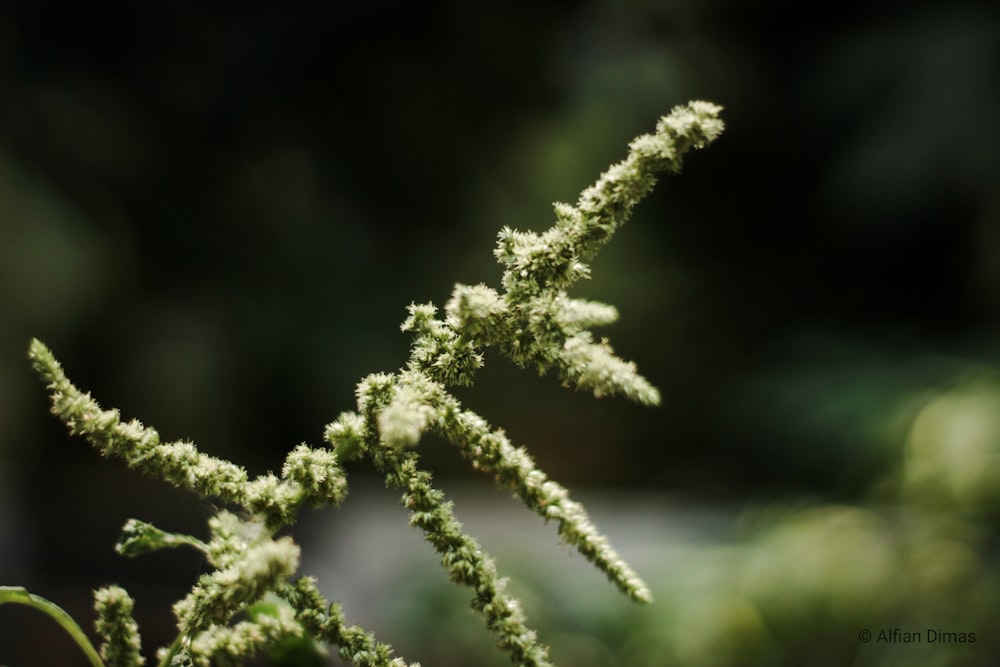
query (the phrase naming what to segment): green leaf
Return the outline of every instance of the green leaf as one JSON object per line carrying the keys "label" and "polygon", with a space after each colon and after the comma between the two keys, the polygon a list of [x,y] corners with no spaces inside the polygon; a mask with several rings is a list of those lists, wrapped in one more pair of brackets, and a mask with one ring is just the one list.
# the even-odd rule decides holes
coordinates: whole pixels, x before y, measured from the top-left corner
{"label": "green leaf", "polygon": [[174,548],[182,546],[190,546],[207,553],[208,547],[199,540],[189,535],[172,533],[164,531],[151,524],[133,518],[128,520],[123,528],[121,536],[115,546],[117,552],[127,557],[133,557],[166,548]]}
{"label": "green leaf", "polygon": [[[291,636],[285,637],[268,648],[268,656],[276,667],[321,667],[327,663],[328,656],[325,647],[308,634],[304,633],[299,637]],[[247,614],[251,621],[259,622],[261,616],[269,616],[273,618],[279,618],[279,605],[288,606],[287,602],[270,593],[263,600],[248,607]]]}

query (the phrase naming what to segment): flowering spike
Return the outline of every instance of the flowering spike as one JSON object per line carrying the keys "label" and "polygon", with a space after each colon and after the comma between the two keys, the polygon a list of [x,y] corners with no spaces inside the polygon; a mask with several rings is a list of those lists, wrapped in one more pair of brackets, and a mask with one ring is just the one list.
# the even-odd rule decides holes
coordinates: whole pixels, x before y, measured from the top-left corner
{"label": "flowering spike", "polygon": [[[127,522],[117,549],[128,556],[185,544],[201,550],[214,570],[200,578],[186,597],[173,606],[180,634],[157,654],[161,667],[243,664],[255,653],[285,641],[325,641],[336,645],[339,657],[362,667],[407,667],[407,663],[363,629],[346,625],[341,609],[325,601],[312,578],[291,579],[299,564],[299,547],[288,537],[274,538],[277,531],[293,522],[300,505],[339,504],[348,490],[341,462],[367,456],[390,485],[400,489],[412,523],[439,554],[450,579],[475,591],[471,604],[517,665],[549,667],[548,650],[527,625],[520,603],[508,593],[491,557],[461,527],[443,493],[432,486],[431,474],[418,468],[415,447],[425,432],[434,431],[455,444],[474,467],[490,473],[546,521],[555,520],[561,535],[635,601],[650,602],[650,591],[595,528],[581,504],[571,500],[566,489],[537,469],[529,454],[472,411],[465,410],[447,388],[471,384],[487,347],[495,346],[518,365],[558,373],[565,384],[592,391],[595,396],[619,394],[643,404],[658,404],[660,394],[629,362],[616,357],[606,339],[595,339],[590,328],[612,323],[619,315],[613,306],[569,297],[565,290],[591,273],[587,263],[627,219],[635,205],[651,191],[659,172],[678,172],[685,152],[714,140],[722,131],[719,106],[694,101],[659,120],[655,133],[635,138],[625,160],[610,167],[594,185],[584,190],[575,205],[555,204],[556,223],[541,234],[502,228],[494,254],[504,269],[500,292],[484,285],[457,285],[440,316],[434,304],[411,305],[401,329],[414,335],[408,362],[399,372],[371,374],[356,385],[357,411],[342,413],[323,433],[332,450],[299,445],[287,455],[279,476],[268,472],[251,480],[242,466],[206,455],[189,441],[161,442],[158,432],[135,420],[124,422],[116,410],[103,410],[91,396],[72,385],[49,349],[34,339],[28,354],[36,371],[48,384],[53,411],[73,434],[83,435],[100,453],[122,459],[129,467],[237,510],[220,510],[209,520],[210,542],[167,532],[135,519]],[[131,600],[121,588],[111,587],[97,592],[98,631],[106,638],[100,652],[109,667],[142,665]],[[101,661],[96,651],[63,611],[19,588],[0,587],[0,601],[22,602],[45,609],[70,630],[95,665]]]}
{"label": "flowering spike", "polygon": [[111,586],[95,591],[95,609],[97,614],[96,627],[97,633],[105,639],[100,648],[100,656],[107,667],[140,667],[145,662],[141,655],[141,642],[137,624],[132,616],[133,600],[123,588],[116,586]]}

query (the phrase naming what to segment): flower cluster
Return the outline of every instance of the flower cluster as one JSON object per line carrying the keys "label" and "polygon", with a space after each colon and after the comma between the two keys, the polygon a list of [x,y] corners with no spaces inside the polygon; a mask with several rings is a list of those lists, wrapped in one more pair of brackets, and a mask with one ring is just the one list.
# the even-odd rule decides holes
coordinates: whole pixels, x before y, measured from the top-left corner
{"label": "flower cluster", "polygon": [[[457,285],[442,314],[433,304],[411,305],[402,329],[415,335],[406,367],[394,373],[369,375],[357,385],[357,411],[343,413],[324,430],[330,449],[299,445],[288,454],[279,476],[268,474],[251,479],[241,466],[203,454],[191,442],[161,442],[158,433],[134,420],[123,422],[117,410],[103,410],[91,396],[74,387],[48,348],[35,339],[28,355],[51,392],[52,410],[74,434],[85,436],[102,454],[122,459],[128,466],[228,508],[212,517],[210,542],[168,533],[134,518],[126,524],[117,550],[129,556],[183,545],[201,550],[216,570],[201,577],[188,595],[174,606],[178,629],[176,641],[157,654],[161,665],[237,664],[256,653],[286,642],[311,642],[310,650],[323,651],[317,640],[335,645],[341,658],[360,666],[403,667],[407,663],[360,628],[347,626],[339,606],[327,603],[310,577],[295,578],[300,548],[288,537],[274,537],[280,529],[293,523],[300,505],[339,504],[348,490],[341,462],[366,456],[385,476],[387,484],[402,491],[401,502],[436,551],[451,580],[475,592],[471,603],[516,665],[549,666],[548,650],[527,625],[520,603],[506,592],[506,580],[498,576],[493,558],[461,527],[443,493],[433,486],[431,474],[420,468],[416,447],[424,434],[432,431],[455,445],[474,468],[488,473],[546,521],[557,521],[559,535],[599,568],[627,595],[644,603],[652,600],[650,591],[592,523],[583,507],[536,466],[528,453],[459,402],[448,388],[471,384],[488,348],[495,348],[518,365],[558,374],[565,385],[588,390],[596,396],[622,395],[643,404],[658,404],[659,392],[638,373],[634,364],[618,358],[605,340],[596,340],[589,329],[615,321],[618,312],[611,306],[570,297],[565,290],[590,273],[587,263],[651,190],[659,172],[678,172],[685,151],[703,146],[721,134],[720,108],[707,102],[692,102],[659,121],[656,132],[633,140],[627,159],[613,166],[572,205],[556,204],[556,225],[541,234],[502,229],[495,254],[504,269],[500,291],[483,285]],[[131,617],[132,601],[121,588],[110,587],[97,592],[98,632],[104,639],[100,657],[107,666],[141,665],[138,631]]]}

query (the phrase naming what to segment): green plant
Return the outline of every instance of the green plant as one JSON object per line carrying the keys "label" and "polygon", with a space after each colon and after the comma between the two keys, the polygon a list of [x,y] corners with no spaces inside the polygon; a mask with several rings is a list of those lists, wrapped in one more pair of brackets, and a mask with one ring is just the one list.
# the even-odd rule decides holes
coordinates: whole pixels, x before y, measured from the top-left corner
{"label": "green plant", "polygon": [[[693,101],[660,120],[655,133],[633,140],[627,159],[613,166],[572,205],[556,204],[557,224],[541,234],[502,229],[495,255],[504,268],[501,292],[484,285],[457,285],[441,316],[433,304],[411,305],[402,329],[415,335],[408,364],[396,373],[368,375],[357,386],[357,410],[342,414],[324,430],[330,448],[296,447],[287,456],[280,476],[268,474],[251,479],[241,466],[206,455],[189,442],[161,442],[157,432],[135,420],[124,422],[116,410],[105,410],[68,380],[56,358],[40,341],[32,340],[29,355],[37,372],[48,384],[54,412],[74,434],[82,435],[104,455],[120,458],[130,467],[193,492],[215,505],[229,507],[210,518],[210,540],[168,533],[137,519],[127,521],[116,549],[127,557],[180,545],[200,550],[215,570],[199,579],[188,596],[174,605],[178,634],[172,644],[158,651],[159,665],[236,665],[255,653],[299,641],[318,651],[321,642],[335,645],[341,658],[357,665],[401,666],[407,664],[365,630],[346,625],[341,609],[324,599],[312,577],[295,578],[300,550],[291,538],[276,533],[293,523],[300,505],[338,505],[348,490],[342,462],[365,457],[385,476],[387,485],[402,490],[402,503],[410,512],[410,523],[423,531],[452,580],[473,590],[472,605],[516,665],[549,665],[548,650],[527,625],[518,600],[508,594],[491,557],[461,527],[443,493],[432,485],[431,474],[419,467],[416,446],[425,432],[435,432],[458,447],[475,468],[491,474],[545,520],[557,521],[559,535],[599,568],[628,596],[640,602],[652,601],[649,589],[594,527],[583,507],[536,467],[527,452],[458,401],[447,387],[471,384],[487,347],[496,347],[519,366],[557,372],[565,385],[592,391],[597,396],[620,394],[643,404],[658,404],[659,392],[637,372],[634,364],[617,358],[606,340],[595,340],[589,329],[617,319],[613,306],[568,297],[567,288],[590,273],[586,263],[629,217],[632,207],[652,190],[658,172],[678,172],[684,152],[707,144],[723,131],[719,106]],[[131,615],[132,600],[123,589],[113,586],[96,591],[97,629],[103,639],[99,660],[78,628],[72,632],[95,665],[122,666],[143,664],[137,627]],[[63,611],[21,589],[3,588],[0,601],[30,604],[49,612],[68,628]]]}

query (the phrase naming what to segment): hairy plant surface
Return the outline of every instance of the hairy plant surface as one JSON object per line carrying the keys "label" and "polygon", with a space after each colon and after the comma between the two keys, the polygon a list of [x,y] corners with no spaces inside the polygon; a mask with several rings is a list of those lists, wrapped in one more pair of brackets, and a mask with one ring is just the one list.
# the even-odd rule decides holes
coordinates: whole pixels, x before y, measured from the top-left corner
{"label": "hairy plant surface", "polygon": [[[720,106],[693,101],[658,121],[655,133],[636,137],[625,160],[611,167],[571,205],[555,204],[556,224],[541,234],[501,229],[495,255],[504,268],[500,289],[458,284],[441,313],[433,304],[412,304],[401,329],[415,334],[407,366],[395,372],[369,375],[357,385],[357,409],[340,415],[324,429],[328,447],[299,446],[290,451],[280,472],[252,478],[238,464],[205,455],[190,441],[162,442],[156,430],[106,409],[71,383],[47,346],[32,340],[29,357],[50,390],[53,413],[101,452],[149,476],[191,491],[222,509],[210,519],[210,540],[168,533],[137,519],[129,520],[115,549],[129,556],[182,545],[200,550],[215,570],[199,578],[188,595],[174,605],[178,634],[172,644],[157,651],[159,665],[238,665],[256,653],[277,648],[291,640],[306,642],[316,652],[332,644],[342,659],[357,665],[401,667],[407,663],[362,628],[347,625],[341,608],[323,598],[313,578],[297,575],[300,549],[291,538],[276,533],[293,523],[303,502],[315,507],[340,504],[348,490],[343,461],[368,458],[397,490],[411,520],[437,552],[451,580],[472,590],[472,605],[515,665],[550,666],[547,648],[528,625],[519,601],[506,592],[506,580],[498,575],[493,558],[460,526],[445,495],[433,485],[432,474],[420,468],[417,446],[425,432],[434,432],[455,445],[474,468],[488,473],[546,521],[556,521],[560,537],[600,569],[626,595],[641,603],[653,600],[648,588],[592,523],[585,509],[559,484],[537,468],[529,454],[452,395],[449,387],[471,384],[488,348],[495,348],[520,366],[557,374],[565,385],[590,391],[596,396],[621,395],[643,404],[657,405],[660,393],[628,362],[617,357],[605,339],[596,339],[589,329],[618,319],[614,306],[570,297],[565,290],[590,273],[587,263],[629,217],[634,206],[653,189],[658,172],[678,172],[685,152],[703,146],[721,134]],[[144,664],[130,596],[118,586],[96,591],[97,631],[102,639],[98,657],[81,632],[75,634],[93,664],[115,667]],[[31,604],[56,617],[58,608],[20,589],[2,588],[0,602]]]}

